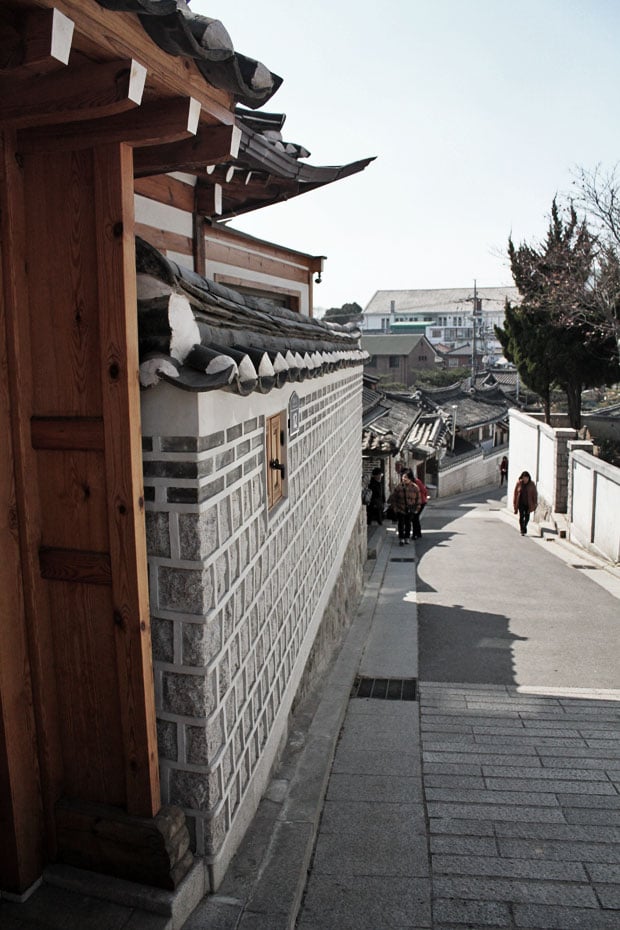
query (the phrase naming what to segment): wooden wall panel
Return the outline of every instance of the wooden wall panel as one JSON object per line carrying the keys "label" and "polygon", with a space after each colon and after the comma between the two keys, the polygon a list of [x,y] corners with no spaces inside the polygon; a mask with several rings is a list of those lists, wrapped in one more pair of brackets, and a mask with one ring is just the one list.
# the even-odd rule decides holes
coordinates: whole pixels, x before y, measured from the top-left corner
{"label": "wooden wall panel", "polygon": [[49,582],[50,600],[54,619],[53,632],[54,662],[59,683],[58,698],[63,724],[63,739],[64,797],[93,801],[104,799],[109,804],[124,805],[125,797],[124,766],[118,763],[124,758],[120,722],[121,715],[116,668],[116,648],[111,591],[110,587],[59,582]]}
{"label": "wooden wall panel", "polygon": [[42,516],[41,547],[80,548],[98,552],[108,550],[107,492],[104,457],[102,453],[75,451],[40,451],[37,456]]}
{"label": "wooden wall panel", "polygon": [[101,410],[100,378],[92,376],[99,369],[98,334],[98,294],[96,277],[88,270],[96,268],[96,249],[93,219],[93,152],[84,150],[73,153],[48,153],[24,157],[24,176],[27,216],[37,219],[36,228],[31,229],[27,240],[32,358],[37,370],[33,385],[33,415],[43,416],[61,413],[68,416],[92,416]]}
{"label": "wooden wall panel", "polygon": [[209,276],[209,262],[220,262],[228,264],[233,268],[242,268],[272,276],[301,283],[307,283],[309,272],[305,269],[288,264],[275,258],[270,258],[262,254],[235,247],[234,245],[211,241],[207,235],[206,247],[207,276]]}
{"label": "wooden wall panel", "polygon": [[11,786],[9,819],[2,822],[6,832],[6,850],[13,841],[16,857],[12,863],[0,858],[2,886],[18,892],[27,889],[39,875],[44,859],[54,855],[54,830],[53,807],[61,789],[62,767],[57,712],[48,603],[39,573],[38,488],[30,434],[32,378],[29,332],[29,268],[25,260],[29,232],[24,209],[23,170],[15,152],[15,137],[7,132],[0,136],[0,215],[2,246],[2,322],[0,342],[6,337],[6,356],[0,365],[0,390],[7,419],[0,422],[4,443],[0,464],[0,489],[2,559],[0,565],[0,682],[4,735],[5,771]]}

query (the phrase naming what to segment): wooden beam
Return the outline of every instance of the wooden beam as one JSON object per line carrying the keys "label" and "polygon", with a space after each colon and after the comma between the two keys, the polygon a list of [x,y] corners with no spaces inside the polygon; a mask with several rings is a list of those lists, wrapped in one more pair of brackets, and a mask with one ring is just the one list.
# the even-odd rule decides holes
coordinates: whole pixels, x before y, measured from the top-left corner
{"label": "wooden beam", "polygon": [[[190,214],[194,208],[194,186],[169,175],[160,175],[135,179],[134,184],[135,193],[154,201],[176,207]],[[134,160],[138,151],[134,149]]]}
{"label": "wooden beam", "polygon": [[31,423],[32,448],[42,450],[75,450],[98,451],[104,449],[103,420],[95,417],[89,418],[57,417],[33,417]]}
{"label": "wooden beam", "polygon": [[214,122],[234,124],[234,103],[231,93],[217,89],[208,83],[199,71],[194,62],[184,57],[171,55],[156,45],[144,30],[136,15],[105,9],[95,0],[36,0],[39,6],[51,7],[58,6],[74,21],[76,35],[91,37],[92,43],[102,51],[102,58],[134,58],[148,63],[149,73],[149,84],[157,91],[165,91],[166,95],[172,94],[192,96],[199,100],[206,113],[210,114]]}
{"label": "wooden beam", "polygon": [[104,118],[80,122],[78,126],[72,123],[22,130],[18,133],[18,150],[22,153],[72,151],[109,144],[122,143],[138,147],[178,141],[195,134],[197,130],[200,104],[192,98],[175,98],[162,102],[144,105],[135,110]]}
{"label": "wooden beam", "polygon": [[26,18],[23,29],[12,32],[13,49],[3,48],[4,65],[0,73],[16,77],[26,77],[36,74],[40,75],[66,66],[69,60],[74,30],[74,22],[57,8],[31,11]]}
{"label": "wooden beam", "polygon": [[173,171],[190,171],[220,162],[224,162],[237,157],[241,132],[236,126],[201,126],[196,136],[181,142],[158,146],[150,146],[134,153],[134,177],[141,177],[163,174]]}
{"label": "wooden beam", "polygon": [[214,183],[207,185],[200,185],[196,190],[196,209],[202,215],[211,217],[222,214],[222,186],[218,183]]}
{"label": "wooden beam", "polygon": [[127,146],[107,145],[94,151],[95,196],[93,208],[98,219],[96,244],[98,273],[102,408],[105,430],[108,515],[118,681],[125,763],[127,813],[137,816],[154,816],[160,808],[160,795],[148,586],[141,436],[137,315],[134,311],[137,303],[135,264],[133,164],[132,151]]}
{"label": "wooden beam", "polygon": [[42,547],[39,551],[39,556],[41,576],[47,580],[88,584],[111,585],[111,575],[110,558],[108,553],[92,552],[76,549],[63,549],[48,547]]}
{"label": "wooden beam", "polygon": [[110,116],[132,109],[141,103],[147,70],[135,60],[122,60],[64,70],[48,76],[43,80],[38,76],[24,81],[8,80],[0,75],[0,121],[23,127],[31,125],[57,124]]}

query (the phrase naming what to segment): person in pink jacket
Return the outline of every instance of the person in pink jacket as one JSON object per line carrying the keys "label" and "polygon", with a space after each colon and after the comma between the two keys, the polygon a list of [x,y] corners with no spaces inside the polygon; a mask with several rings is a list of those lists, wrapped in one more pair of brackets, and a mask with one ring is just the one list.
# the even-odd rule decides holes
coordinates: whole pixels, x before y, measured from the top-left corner
{"label": "person in pink jacket", "polygon": [[528,471],[523,471],[519,477],[514,490],[513,499],[514,514],[519,514],[519,523],[522,537],[527,534],[527,527],[530,518],[530,514],[534,512],[537,506],[537,489]]}

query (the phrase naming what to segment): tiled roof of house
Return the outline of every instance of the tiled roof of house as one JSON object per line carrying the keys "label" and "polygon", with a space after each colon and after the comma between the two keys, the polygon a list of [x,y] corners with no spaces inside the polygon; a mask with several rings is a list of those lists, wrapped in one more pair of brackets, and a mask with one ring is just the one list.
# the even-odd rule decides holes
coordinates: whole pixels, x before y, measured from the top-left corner
{"label": "tiled roof of house", "polygon": [[457,424],[463,428],[472,428],[503,420],[507,414],[509,404],[506,397],[499,387],[495,386],[485,388],[464,390],[459,383],[448,387],[419,389],[416,393],[423,408],[432,411],[442,410],[447,414],[452,415],[452,406],[457,405]]}
{"label": "tiled roof of house", "polygon": [[209,84],[232,94],[236,101],[250,107],[260,107],[275,93],[282,83],[282,79],[257,60],[250,58],[235,51],[230,35],[220,21],[203,16],[192,11],[184,0],[97,0],[100,6],[110,10],[137,14],[139,21],[152,40],[162,49],[172,55],[193,59],[198,69]]}
{"label": "tiled roof of house", "polygon": [[423,334],[368,335],[362,334],[362,346],[372,355],[408,355],[424,340],[426,346],[432,348],[425,338]]}
{"label": "tiled roof of house", "polygon": [[[197,177],[196,196],[197,213],[213,220],[227,219],[294,197],[364,170],[373,158],[367,158],[341,166],[316,166],[300,161],[311,154],[302,144],[283,140],[281,131],[286,118],[284,114],[259,112],[255,109],[266,103],[280,87],[283,80],[258,61],[236,52],[231,38],[222,22],[194,13],[184,0],[96,0],[104,8],[121,13],[136,13],[143,28],[157,45],[170,55],[192,59],[207,84],[231,94],[235,104],[235,122],[240,131],[238,151],[216,164],[196,164],[192,145],[183,147],[183,155],[188,164],[179,163],[169,169],[193,174]],[[150,173],[148,167],[136,170],[137,177]]]}
{"label": "tiled roof of house", "polygon": [[230,288],[206,279],[168,259],[139,237],[136,242],[140,368],[140,380],[144,388],[163,380],[188,391],[229,390],[245,395],[255,390],[265,393],[290,381],[300,381],[343,367],[362,364],[367,355],[359,346],[359,330],[352,324],[341,325],[313,319],[277,306],[269,300],[241,294]]}

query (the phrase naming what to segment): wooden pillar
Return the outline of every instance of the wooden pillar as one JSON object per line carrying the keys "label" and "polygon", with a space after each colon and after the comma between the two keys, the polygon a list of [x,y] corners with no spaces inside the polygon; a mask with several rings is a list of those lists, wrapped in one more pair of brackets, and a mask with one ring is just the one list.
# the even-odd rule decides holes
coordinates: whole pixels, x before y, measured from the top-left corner
{"label": "wooden pillar", "polygon": [[44,857],[44,822],[39,773],[32,678],[25,620],[24,591],[20,550],[23,544],[16,491],[10,397],[12,372],[7,347],[7,302],[11,305],[23,274],[23,265],[13,264],[6,246],[8,230],[12,227],[16,238],[21,236],[14,209],[19,196],[19,186],[15,178],[15,163],[10,139],[1,136],[2,156],[0,160],[1,251],[0,280],[0,433],[3,437],[3,451],[0,457],[0,633],[0,811],[0,888],[18,894],[33,884],[40,874]]}

